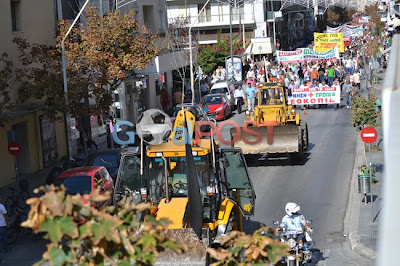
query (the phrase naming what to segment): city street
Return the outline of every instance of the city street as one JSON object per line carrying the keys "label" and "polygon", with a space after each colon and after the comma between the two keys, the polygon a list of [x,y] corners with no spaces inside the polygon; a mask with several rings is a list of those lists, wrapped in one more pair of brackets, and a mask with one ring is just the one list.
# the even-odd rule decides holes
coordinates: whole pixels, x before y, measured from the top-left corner
{"label": "city street", "polygon": [[[301,212],[307,219],[312,220],[312,226],[314,230],[313,239],[316,243],[312,246],[313,258],[313,265],[372,265],[372,262],[361,257],[347,247],[347,238],[343,232],[344,218],[348,200],[349,186],[354,163],[356,139],[358,135],[351,124],[351,109],[341,108],[335,111],[332,106],[329,110],[312,109],[307,111],[305,116],[300,109],[296,110],[301,113],[301,118],[307,120],[309,131],[309,150],[304,161],[300,164],[293,165],[288,158],[274,158],[248,162],[250,174],[257,196],[256,203],[255,216],[245,222],[245,233],[251,233],[259,227],[261,223],[271,226],[274,220],[280,220],[285,214],[284,207],[287,202],[297,202],[301,207]],[[44,249],[44,241],[29,239],[24,241],[20,239],[13,247],[13,252],[2,255],[4,265],[30,265],[39,260]],[[235,111],[231,119],[241,125],[245,119],[243,111],[239,116]],[[228,140],[229,126],[223,128],[223,136]]]}
{"label": "city street", "polygon": [[[284,207],[287,202],[297,202],[301,207],[301,213],[308,219],[313,221],[312,226],[314,230],[313,239],[315,243],[313,249],[313,264],[320,265],[372,265],[371,261],[365,260],[347,248],[343,248],[343,242],[347,245],[343,230],[344,218],[348,200],[349,186],[354,163],[356,139],[358,135],[351,123],[351,110],[344,108],[336,110],[331,106],[329,110],[310,109],[305,116],[300,109],[297,110],[308,123],[310,145],[306,158],[302,165],[292,165],[291,161],[285,158],[258,162],[248,162],[250,174],[257,194],[255,216],[245,223],[245,231],[250,233],[262,223],[271,226],[274,220],[280,220],[285,214]],[[234,115],[232,119],[241,124],[244,119],[244,112],[239,115]],[[229,128],[225,128],[224,136],[228,135]]]}

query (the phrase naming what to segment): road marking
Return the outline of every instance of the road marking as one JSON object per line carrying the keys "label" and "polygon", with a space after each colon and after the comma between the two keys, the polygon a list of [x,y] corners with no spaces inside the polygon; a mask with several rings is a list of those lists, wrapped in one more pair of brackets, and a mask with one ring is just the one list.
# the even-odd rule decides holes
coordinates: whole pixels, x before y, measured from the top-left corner
{"label": "road marking", "polygon": [[365,133],[364,132],[363,137],[375,137],[375,133]]}

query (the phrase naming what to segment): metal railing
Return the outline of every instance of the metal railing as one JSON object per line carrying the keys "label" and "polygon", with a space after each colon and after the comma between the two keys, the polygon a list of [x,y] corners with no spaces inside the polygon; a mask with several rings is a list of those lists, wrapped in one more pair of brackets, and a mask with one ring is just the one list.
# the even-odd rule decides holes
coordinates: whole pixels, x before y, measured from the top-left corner
{"label": "metal railing", "polygon": [[[206,26],[219,25],[223,24],[224,25],[229,24],[229,13],[225,14],[217,15],[207,15],[199,16],[198,22],[194,24],[196,25],[194,26],[199,26],[202,24],[207,24]],[[188,25],[192,23],[190,22],[195,20],[195,16],[185,18],[185,16],[179,16],[177,17],[172,17],[168,18],[168,24],[172,24],[179,20],[181,24],[185,24]],[[249,12],[248,12],[241,15],[241,23],[254,23],[254,14]],[[232,24],[239,24],[239,17],[238,15],[234,16],[233,14]]]}

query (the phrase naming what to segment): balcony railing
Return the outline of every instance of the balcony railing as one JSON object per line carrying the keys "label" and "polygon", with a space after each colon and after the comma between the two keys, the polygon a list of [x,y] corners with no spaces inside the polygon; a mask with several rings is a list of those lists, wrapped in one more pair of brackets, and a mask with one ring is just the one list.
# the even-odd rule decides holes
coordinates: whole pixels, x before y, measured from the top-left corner
{"label": "balcony railing", "polygon": [[[229,25],[230,22],[229,17],[229,12],[228,14],[212,15],[200,15],[197,22],[193,25],[196,27],[219,25]],[[168,23],[171,24],[175,23],[180,20],[180,24],[184,24],[189,25],[195,21],[196,17],[194,16],[185,18],[185,16],[182,16],[178,17],[172,17],[168,18]],[[247,24],[250,23],[254,23],[254,14],[249,12],[247,13],[241,14],[241,23]],[[232,24],[239,24],[239,15],[233,13],[232,18]]]}

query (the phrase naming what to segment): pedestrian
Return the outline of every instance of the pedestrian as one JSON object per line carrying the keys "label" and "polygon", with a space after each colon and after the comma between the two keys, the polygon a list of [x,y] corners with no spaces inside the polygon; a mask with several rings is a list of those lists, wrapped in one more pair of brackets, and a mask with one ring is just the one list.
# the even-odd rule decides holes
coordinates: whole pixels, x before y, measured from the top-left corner
{"label": "pedestrian", "polygon": [[345,92],[346,98],[347,108],[351,108],[351,102],[353,94],[352,84],[350,83],[350,79],[347,78],[345,84],[344,83],[343,88]]}
{"label": "pedestrian", "polygon": [[[336,90],[340,90],[341,84],[340,85],[339,80],[340,79],[336,78],[333,83],[332,87],[336,88]],[[337,110],[339,107],[339,103],[336,104],[334,109]],[[339,96],[339,100],[340,102],[340,98]]]}
{"label": "pedestrian", "polygon": [[9,252],[10,250],[8,246],[7,227],[8,229],[9,223],[6,207],[1,203],[2,201],[2,197],[0,194],[0,235],[2,246],[3,253],[4,252]]}
{"label": "pedestrian", "polygon": [[92,132],[90,130],[86,130],[85,133],[87,148],[90,149],[91,149],[91,148],[93,144],[97,151],[98,150],[99,150],[98,146],[95,142],[92,137]]}
{"label": "pedestrian", "polygon": [[240,114],[242,109],[243,101],[244,97],[244,93],[240,84],[237,89],[234,92],[234,96],[238,112],[238,114]]}
{"label": "pedestrian", "polygon": [[168,92],[165,87],[163,87],[161,92],[160,101],[161,104],[163,108],[164,112],[167,112],[169,104],[170,104],[170,98]]}
{"label": "pedestrian", "polygon": [[208,85],[205,81],[206,80],[202,80],[201,83],[200,87],[201,91],[202,97],[206,95],[207,94],[209,90],[209,86]]}
{"label": "pedestrian", "polygon": [[354,74],[353,75],[353,82],[355,86],[356,88],[357,86],[357,88],[356,92],[360,92],[361,87],[361,83],[360,82],[361,76],[359,72],[359,70],[356,70]]}
{"label": "pedestrian", "polygon": [[327,70],[328,80],[328,86],[332,86],[336,73],[335,70],[331,64],[330,66]]}
{"label": "pedestrian", "polygon": [[244,99],[243,100],[244,104],[244,108],[242,109],[247,109],[248,107],[248,106],[247,102],[248,104],[247,95],[245,92],[245,88],[247,88],[246,83],[246,81],[243,81],[242,86],[243,91],[244,95]]}
{"label": "pedestrian", "polygon": [[313,70],[311,72],[312,83],[315,83],[316,80],[318,80],[319,75],[318,71],[316,67],[313,67]]}
{"label": "pedestrian", "polygon": [[175,88],[174,99],[176,104],[180,104],[183,103],[183,95],[180,89],[179,88]]}
{"label": "pedestrian", "polygon": [[248,111],[254,111],[255,99],[255,95],[256,89],[250,84],[252,83],[248,83],[248,87],[246,88],[245,93],[247,95],[248,107]]}
{"label": "pedestrian", "polygon": [[325,76],[325,69],[323,65],[321,64],[318,70],[319,78],[319,83],[322,83],[325,79],[324,74]]}

